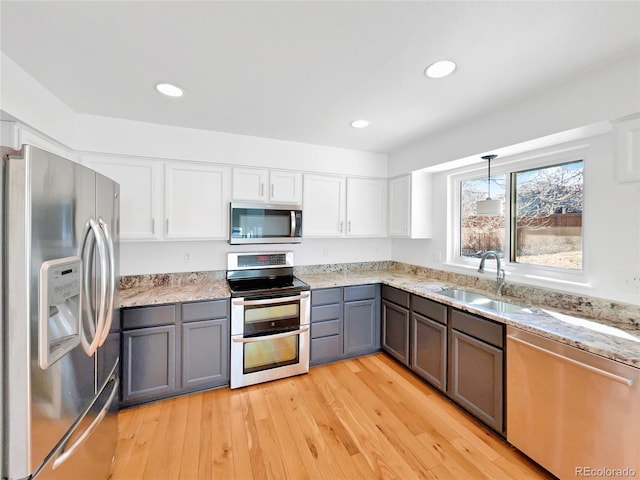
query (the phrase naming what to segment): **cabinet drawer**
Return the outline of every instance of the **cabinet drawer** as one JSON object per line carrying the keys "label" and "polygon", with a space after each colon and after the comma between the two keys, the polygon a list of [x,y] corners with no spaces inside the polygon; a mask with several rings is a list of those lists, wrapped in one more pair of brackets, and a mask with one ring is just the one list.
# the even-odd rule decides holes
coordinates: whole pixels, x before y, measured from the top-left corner
{"label": "cabinet drawer", "polygon": [[317,338],[324,337],[332,335],[336,335],[340,333],[340,320],[325,321],[327,322],[314,323],[311,328],[311,338]]}
{"label": "cabinet drawer", "polygon": [[182,318],[183,322],[186,322],[198,320],[204,320],[218,318],[223,318],[227,317],[227,310],[228,302],[225,298],[224,300],[208,301],[182,304]]}
{"label": "cabinet drawer", "polygon": [[390,301],[394,303],[402,306],[409,309],[410,301],[410,294],[401,290],[391,287],[387,285],[382,285],[382,298]]}
{"label": "cabinet drawer", "polygon": [[342,336],[339,335],[320,338],[311,339],[311,359],[312,363],[337,359],[342,355]]}
{"label": "cabinet drawer", "polygon": [[344,288],[344,301],[354,301],[371,299],[375,299],[376,295],[376,285],[360,285],[358,286],[352,286]]}
{"label": "cabinet drawer", "polygon": [[128,308],[122,310],[122,328],[127,329],[174,324],[175,320],[176,306],[172,305],[166,305],[150,307]]}
{"label": "cabinet drawer", "polygon": [[484,341],[499,348],[503,348],[504,342],[503,334],[505,326],[476,316],[465,313],[455,309],[451,309],[451,323],[453,328],[457,330],[465,333],[471,336]]}
{"label": "cabinet drawer", "polygon": [[322,322],[328,320],[340,319],[342,309],[340,304],[331,304],[327,305],[316,306],[312,307],[311,315],[311,319],[312,323],[318,322]]}
{"label": "cabinet drawer", "polygon": [[337,287],[339,288],[334,288],[313,290],[311,293],[311,302],[312,306],[330,304],[335,303],[339,303],[341,300],[341,288]]}
{"label": "cabinet drawer", "polygon": [[447,306],[416,295],[412,295],[412,310],[417,313],[421,314],[423,316],[439,322],[443,324],[447,324]]}

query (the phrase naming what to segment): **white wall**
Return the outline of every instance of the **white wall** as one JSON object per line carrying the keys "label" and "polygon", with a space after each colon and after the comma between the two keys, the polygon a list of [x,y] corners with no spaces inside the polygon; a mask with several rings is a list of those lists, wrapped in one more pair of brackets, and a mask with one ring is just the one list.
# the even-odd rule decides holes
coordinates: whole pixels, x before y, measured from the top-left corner
{"label": "white wall", "polygon": [[203,161],[226,164],[288,169],[381,177],[387,177],[387,155],[350,149],[320,146],[272,139],[176,127],[90,115],[75,115],[75,150],[141,156],[162,159],[173,159]]}
{"label": "white wall", "polygon": [[[171,272],[226,270],[226,256],[227,252],[248,251],[283,251],[290,250],[294,252],[296,265],[309,265],[390,260],[391,254],[391,240],[386,238],[372,239],[305,239],[300,245],[261,245],[233,246],[224,241],[196,242],[130,242],[121,244],[121,275],[145,274]],[[185,254],[189,254],[190,258],[189,262],[185,262]]]}
{"label": "white wall", "polygon": [[[608,67],[589,71],[583,76],[504,107],[480,119],[474,119],[390,154],[389,165],[390,175],[395,175],[458,160],[491,152],[523,151],[516,144],[526,142],[529,149],[542,137],[597,123],[591,131],[601,132],[608,121],[640,111],[640,57],[636,54],[616,59]],[[640,276],[640,185],[636,183],[616,183],[614,177],[613,142],[611,133],[594,137],[589,152],[590,161],[585,167],[584,253],[588,271],[588,286],[554,283],[528,278],[513,279],[519,282],[640,305],[640,289],[630,279]],[[392,259],[428,267],[474,274],[446,264],[448,222],[454,221],[449,201],[447,177],[451,171],[444,170],[433,173],[433,237],[428,240],[392,239]],[[562,137],[554,134],[551,141]],[[540,141],[549,144],[549,138]]]}

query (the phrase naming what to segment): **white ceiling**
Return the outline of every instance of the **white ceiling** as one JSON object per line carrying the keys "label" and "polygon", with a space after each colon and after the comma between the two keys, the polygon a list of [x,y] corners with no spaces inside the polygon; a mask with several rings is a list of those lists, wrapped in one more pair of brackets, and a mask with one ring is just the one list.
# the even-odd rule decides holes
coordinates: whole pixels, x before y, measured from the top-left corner
{"label": "white ceiling", "polygon": [[[627,54],[640,46],[640,1],[435,2],[365,1],[270,2],[164,1],[96,1],[0,1],[1,50],[76,112],[123,118],[172,125],[388,153],[410,141],[582,73],[619,55]],[[443,58],[455,60],[459,68],[448,78],[433,80],[422,75],[426,65]],[[185,96],[177,100],[159,95],[153,88],[158,81],[172,82],[184,88]],[[364,130],[351,129],[349,122],[362,117],[372,123]]]}

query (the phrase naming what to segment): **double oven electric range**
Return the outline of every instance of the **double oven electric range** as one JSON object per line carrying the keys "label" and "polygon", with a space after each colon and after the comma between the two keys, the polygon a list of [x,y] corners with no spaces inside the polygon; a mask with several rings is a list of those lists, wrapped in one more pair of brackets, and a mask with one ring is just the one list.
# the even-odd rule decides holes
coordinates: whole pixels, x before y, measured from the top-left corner
{"label": "double oven electric range", "polygon": [[310,286],[293,276],[293,252],[243,253],[228,253],[227,279],[231,292],[231,369],[230,388],[236,388],[309,372],[310,320]]}

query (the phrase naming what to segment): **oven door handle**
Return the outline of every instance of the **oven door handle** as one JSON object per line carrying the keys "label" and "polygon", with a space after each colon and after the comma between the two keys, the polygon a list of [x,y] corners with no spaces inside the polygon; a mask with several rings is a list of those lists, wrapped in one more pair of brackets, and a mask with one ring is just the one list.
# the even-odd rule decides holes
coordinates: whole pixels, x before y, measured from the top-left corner
{"label": "oven door handle", "polygon": [[274,304],[293,301],[300,300],[309,296],[309,292],[303,292],[299,295],[287,297],[282,297],[270,298],[258,300],[244,300],[240,299],[236,300],[232,300],[233,305],[251,306],[260,305],[265,305]]}
{"label": "oven door handle", "polygon": [[252,343],[281,338],[298,335],[306,332],[309,330],[309,326],[304,326],[299,329],[294,331],[278,333],[278,334],[260,336],[256,337],[250,337],[246,338],[240,337],[232,337],[232,341],[236,343]]}

